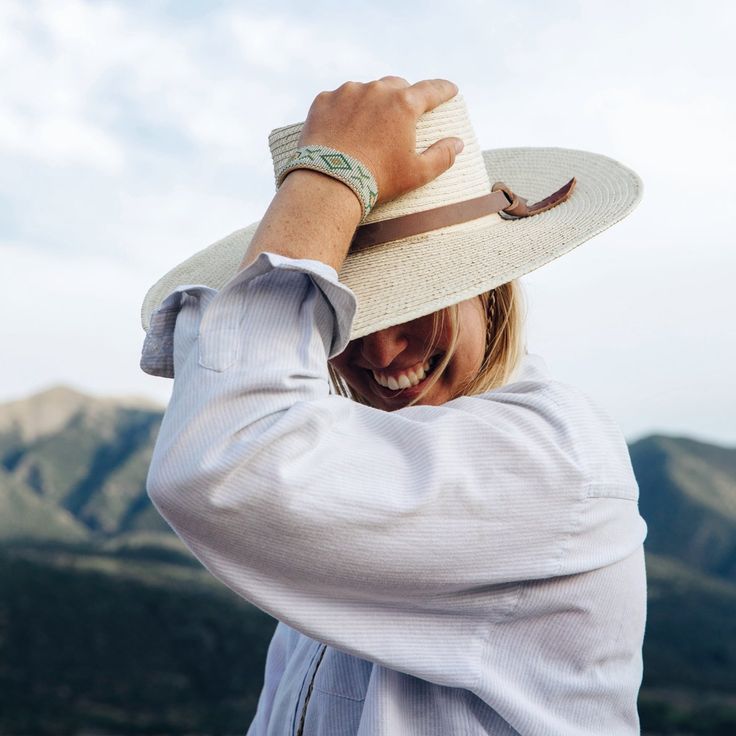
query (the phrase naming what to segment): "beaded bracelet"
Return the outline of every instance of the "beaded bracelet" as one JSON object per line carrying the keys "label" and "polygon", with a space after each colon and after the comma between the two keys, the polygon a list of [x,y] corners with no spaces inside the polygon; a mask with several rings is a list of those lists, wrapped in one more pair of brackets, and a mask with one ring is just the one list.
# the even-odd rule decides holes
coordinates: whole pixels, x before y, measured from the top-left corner
{"label": "beaded bracelet", "polygon": [[334,149],[320,145],[310,145],[297,148],[289,159],[278,171],[276,179],[277,187],[281,185],[286,175],[295,169],[306,168],[326,174],[342,182],[352,189],[358,198],[361,204],[363,218],[368,215],[375,204],[378,196],[378,189],[376,181],[369,169],[360,161],[349,155]]}

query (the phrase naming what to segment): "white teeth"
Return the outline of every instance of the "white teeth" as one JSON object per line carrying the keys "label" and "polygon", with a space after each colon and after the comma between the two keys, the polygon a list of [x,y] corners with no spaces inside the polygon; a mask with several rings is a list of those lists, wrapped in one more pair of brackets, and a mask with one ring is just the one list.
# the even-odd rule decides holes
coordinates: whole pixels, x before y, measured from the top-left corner
{"label": "white teeth", "polygon": [[416,385],[425,378],[430,369],[430,365],[431,361],[427,361],[416,370],[410,369],[405,372],[395,377],[372,371],[372,374],[377,383],[392,390],[405,389]]}

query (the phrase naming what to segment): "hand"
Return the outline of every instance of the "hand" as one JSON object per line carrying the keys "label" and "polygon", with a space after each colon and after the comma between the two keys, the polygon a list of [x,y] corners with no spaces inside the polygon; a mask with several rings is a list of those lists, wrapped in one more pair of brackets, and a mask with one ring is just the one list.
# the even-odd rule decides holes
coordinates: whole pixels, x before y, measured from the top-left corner
{"label": "hand", "polygon": [[[452,166],[463,142],[457,138],[440,139],[420,155],[416,155],[416,125],[419,115],[456,96],[458,87],[447,80],[425,80],[412,85],[398,77],[385,77],[380,80],[365,84],[347,82],[336,90],[319,94],[310,108],[298,145],[325,145],[353,156],[363,162],[375,176],[379,191],[378,202],[385,202],[431,181]],[[240,267],[247,267],[261,252],[268,251],[290,257],[321,260],[340,272],[361,214],[360,204],[351,190],[337,180],[318,172],[298,169],[288,175],[277,192],[250,243]]]}
{"label": "hand", "polygon": [[458,94],[458,86],[445,79],[424,80],[411,85],[402,77],[388,76],[369,83],[346,82],[334,91],[320,93],[311,105],[298,145],[324,145],[354,156],[368,167],[378,183],[378,203],[386,202],[429,182],[451,167],[463,146],[460,138],[444,138],[434,143],[419,156],[416,152],[416,126],[419,116]]}

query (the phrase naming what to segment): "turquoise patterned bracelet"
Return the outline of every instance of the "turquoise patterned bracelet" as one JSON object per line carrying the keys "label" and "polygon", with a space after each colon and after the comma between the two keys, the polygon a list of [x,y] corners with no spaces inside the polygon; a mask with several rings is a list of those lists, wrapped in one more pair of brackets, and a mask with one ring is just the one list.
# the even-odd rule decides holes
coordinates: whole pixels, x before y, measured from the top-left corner
{"label": "turquoise patterned bracelet", "polygon": [[375,204],[378,196],[378,188],[375,178],[367,167],[354,157],[334,149],[320,145],[310,145],[297,148],[284,165],[278,171],[276,180],[277,187],[281,185],[286,175],[294,169],[303,168],[314,170],[328,175],[341,181],[353,190],[361,203],[363,219],[369,213]]}

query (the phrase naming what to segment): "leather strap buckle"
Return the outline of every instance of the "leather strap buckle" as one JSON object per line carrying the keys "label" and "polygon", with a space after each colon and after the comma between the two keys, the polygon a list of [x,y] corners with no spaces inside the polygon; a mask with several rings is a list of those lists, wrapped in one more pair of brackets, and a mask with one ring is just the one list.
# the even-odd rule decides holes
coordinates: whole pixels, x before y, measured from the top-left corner
{"label": "leather strap buckle", "polygon": [[561,188],[544,199],[530,206],[527,199],[515,194],[504,182],[495,182],[492,187],[492,192],[501,191],[509,202],[508,206],[503,208],[498,214],[505,219],[518,219],[538,214],[553,208],[568,199],[574,190],[576,183],[575,176]]}

